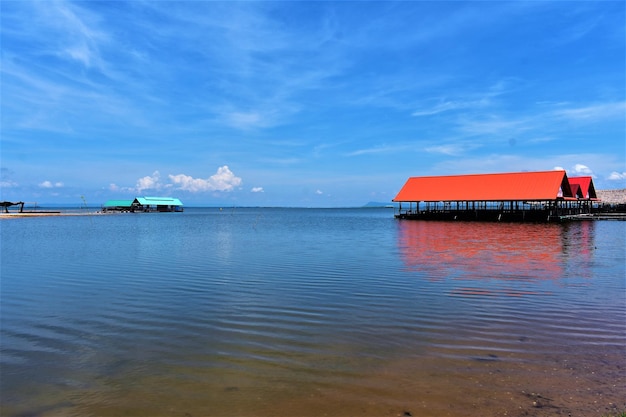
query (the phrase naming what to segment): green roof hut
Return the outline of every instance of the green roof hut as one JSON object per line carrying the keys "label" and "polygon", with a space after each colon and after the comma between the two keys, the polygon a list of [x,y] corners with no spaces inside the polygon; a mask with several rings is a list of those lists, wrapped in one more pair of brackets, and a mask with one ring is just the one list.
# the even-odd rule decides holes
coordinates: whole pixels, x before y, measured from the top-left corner
{"label": "green roof hut", "polygon": [[183,204],[179,199],[167,197],[137,197],[133,200],[132,205],[133,211],[156,212],[183,212]]}

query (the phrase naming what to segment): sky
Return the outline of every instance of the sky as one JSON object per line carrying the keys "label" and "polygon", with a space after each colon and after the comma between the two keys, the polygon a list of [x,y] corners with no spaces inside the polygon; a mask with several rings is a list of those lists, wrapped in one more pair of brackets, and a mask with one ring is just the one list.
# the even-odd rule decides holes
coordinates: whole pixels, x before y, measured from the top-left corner
{"label": "sky", "polygon": [[408,177],[565,169],[569,176],[592,175],[596,189],[626,188],[626,3],[622,1],[403,1],[288,1],[284,2],[254,1],[7,1],[0,2],[1,80],[0,200],[100,205],[111,199],[129,199],[139,196],[168,196],[180,198],[185,205],[351,207],[392,200]]}

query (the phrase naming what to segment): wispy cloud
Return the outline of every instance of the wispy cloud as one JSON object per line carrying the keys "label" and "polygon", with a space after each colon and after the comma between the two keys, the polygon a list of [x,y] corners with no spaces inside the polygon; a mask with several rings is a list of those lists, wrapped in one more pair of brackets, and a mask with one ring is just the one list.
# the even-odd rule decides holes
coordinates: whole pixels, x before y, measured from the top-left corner
{"label": "wispy cloud", "polygon": [[304,158],[294,157],[286,157],[282,158],[274,157],[264,157],[257,159],[262,163],[270,165],[289,166],[300,164],[304,161]]}
{"label": "wispy cloud", "polygon": [[[561,104],[529,109],[518,115],[512,115],[507,112],[492,111],[487,114],[470,117],[462,116],[456,120],[458,131],[463,135],[476,138],[487,143],[505,138],[523,138],[529,142],[537,144],[554,141],[554,136],[573,131],[571,126],[561,123],[565,120],[581,124],[590,125],[612,121],[623,123],[626,119],[626,102],[610,102],[598,104],[574,106],[570,104],[568,108]],[[551,136],[546,137],[546,133]]]}
{"label": "wispy cloud", "polygon": [[65,45],[61,46],[63,52],[72,59],[80,62],[86,67],[97,66],[101,66],[101,61],[98,44],[107,38],[103,33],[93,29],[94,24],[85,23],[84,19],[89,17],[87,13],[83,10],[79,13],[83,16],[79,16],[71,3],[54,2],[50,3],[56,10],[52,21],[69,36],[63,39]]}
{"label": "wispy cloud", "polygon": [[13,179],[14,172],[6,167],[0,167],[0,193],[2,193],[2,190],[12,188],[19,186],[19,184],[15,181]]}
{"label": "wispy cloud", "polygon": [[583,122],[591,122],[591,123],[603,120],[619,118],[619,119],[626,120],[626,102],[612,102],[595,104],[578,107],[573,107],[554,110],[552,114],[557,118],[561,118]]}
{"label": "wispy cloud", "polygon": [[410,144],[390,145],[382,144],[384,145],[379,145],[368,148],[359,149],[349,152],[344,155],[349,156],[359,156],[366,155],[387,154],[414,150],[418,149],[415,144]]}
{"label": "wispy cloud", "polygon": [[454,110],[473,108],[481,107],[485,107],[487,103],[487,100],[482,100],[478,101],[441,101],[433,106],[425,109],[416,111],[412,113],[412,116],[430,116]]}
{"label": "wispy cloud", "polygon": [[[550,153],[539,155],[500,154],[495,153],[491,154],[450,159],[435,163],[429,173],[435,176],[452,172],[461,173],[502,172],[512,172],[554,170],[565,170],[569,176],[593,176],[596,188],[600,189],[608,185],[603,180],[611,178],[616,181],[620,180],[619,173],[615,168],[620,166],[620,159],[616,156],[609,157],[598,153],[573,154],[563,153]],[[554,161],[561,162],[555,166]],[[617,173],[613,177],[611,173]]]}
{"label": "wispy cloud", "polygon": [[494,101],[497,97],[508,93],[519,88],[520,80],[506,79],[502,79],[490,86],[483,92],[470,92],[453,99],[445,98],[430,99],[430,103],[425,103],[421,110],[413,111],[412,116],[420,117],[436,115],[442,113],[460,110],[483,110],[495,104]]}
{"label": "wispy cloud", "polygon": [[608,177],[608,180],[613,181],[617,181],[626,180],[626,172],[621,172],[613,171],[613,173],[612,171]]}
{"label": "wispy cloud", "polygon": [[453,144],[447,144],[431,146],[426,147],[425,151],[430,153],[447,155],[450,156],[456,156],[465,154],[468,151],[477,147],[478,146],[464,143],[455,143]]}
{"label": "wispy cloud", "polygon": [[19,184],[13,180],[9,178],[7,178],[3,176],[0,180],[0,192],[4,189],[12,188],[20,186],[19,185]]}
{"label": "wispy cloud", "polygon": [[[61,189],[37,187],[53,172],[57,182],[94,190],[99,196],[151,192],[184,194],[185,198],[272,199],[279,195],[288,203],[302,188],[310,199],[319,186],[328,195],[360,199],[375,183],[388,192],[398,176],[440,173],[543,169],[559,165],[574,172],[577,164],[587,166],[600,181],[623,174],[625,113],[624,92],[624,6],[621,2],[580,3],[540,2],[172,2],[150,1],[118,2],[81,2],[58,0],[48,2],[4,1],[0,15],[3,164],[16,172],[2,179],[6,189],[47,194]],[[244,190],[242,177],[255,179]],[[110,171],[112,164],[124,169]]]}
{"label": "wispy cloud", "polygon": [[479,118],[465,118],[460,123],[461,131],[468,135],[486,137],[490,137],[497,136],[502,137],[502,135],[512,136],[516,136],[528,131],[532,130],[535,125],[527,118],[507,118],[507,115],[490,114],[485,117]]}

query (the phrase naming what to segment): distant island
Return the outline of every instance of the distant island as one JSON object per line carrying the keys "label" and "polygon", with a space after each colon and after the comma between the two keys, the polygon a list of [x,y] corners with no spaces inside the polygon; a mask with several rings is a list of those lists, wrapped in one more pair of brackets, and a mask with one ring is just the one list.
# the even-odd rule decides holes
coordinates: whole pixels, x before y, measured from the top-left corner
{"label": "distant island", "polygon": [[369,202],[363,206],[361,207],[368,208],[373,208],[388,207],[390,208],[395,207],[399,207],[399,203],[389,202]]}

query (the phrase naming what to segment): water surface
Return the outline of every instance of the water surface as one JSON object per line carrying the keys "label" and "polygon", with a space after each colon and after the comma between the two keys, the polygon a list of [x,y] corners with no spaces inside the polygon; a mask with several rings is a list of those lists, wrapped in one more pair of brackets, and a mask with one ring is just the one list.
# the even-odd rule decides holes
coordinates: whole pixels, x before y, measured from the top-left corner
{"label": "water surface", "polygon": [[10,219],[1,221],[1,415],[6,416],[348,416],[394,416],[410,413],[415,416],[600,415],[626,408],[623,395],[626,385],[625,222],[579,222],[566,225],[399,221],[386,209],[189,209],[183,213],[131,214]]}

